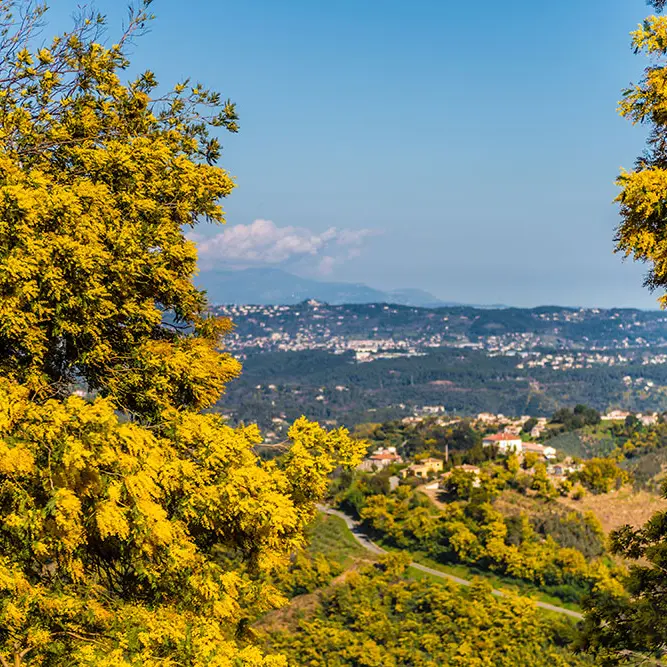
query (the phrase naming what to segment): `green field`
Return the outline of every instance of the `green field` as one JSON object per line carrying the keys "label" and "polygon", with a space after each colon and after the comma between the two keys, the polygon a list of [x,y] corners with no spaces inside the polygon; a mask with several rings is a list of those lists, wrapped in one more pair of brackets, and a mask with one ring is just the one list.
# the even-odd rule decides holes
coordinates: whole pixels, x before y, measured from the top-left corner
{"label": "green field", "polygon": [[358,543],[345,523],[340,517],[319,513],[314,521],[307,530],[309,543],[308,551],[311,555],[324,554],[329,560],[338,562],[345,566],[349,566],[353,562],[360,559],[367,560],[373,560],[374,556],[365,549]]}

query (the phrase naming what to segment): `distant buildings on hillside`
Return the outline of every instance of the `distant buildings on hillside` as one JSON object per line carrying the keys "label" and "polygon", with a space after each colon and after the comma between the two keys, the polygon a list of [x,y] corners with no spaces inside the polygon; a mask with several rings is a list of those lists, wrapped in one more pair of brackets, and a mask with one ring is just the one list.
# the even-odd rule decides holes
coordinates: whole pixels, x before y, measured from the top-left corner
{"label": "distant buildings on hillside", "polygon": [[[506,432],[503,432],[485,436],[482,442],[483,447],[494,447],[502,455],[512,454],[523,456],[529,453],[535,454],[545,460],[550,461],[556,458],[557,451],[554,447],[532,442],[525,442],[518,436]],[[357,469],[366,472],[374,472],[383,470],[393,464],[402,464],[403,460],[397,451],[396,446],[377,449],[359,464]],[[439,458],[430,457],[415,461],[400,471],[400,475],[404,478],[411,476],[424,479],[443,472],[445,462]]]}
{"label": "distant buildings on hillside", "polygon": [[485,437],[482,442],[483,448],[496,446],[500,454],[507,454],[512,453],[519,454],[522,450],[522,439],[516,436],[508,433],[500,433],[491,435]]}
{"label": "distant buildings on hillside", "polygon": [[[213,308],[215,314],[232,318],[237,326],[226,338],[226,344],[232,352],[327,350],[335,354],[351,353],[358,364],[388,358],[423,356],[436,348],[471,349],[483,350],[489,357],[515,357],[517,369],[545,368],[563,372],[600,366],[619,367],[633,364],[650,365],[667,363],[667,356],[661,348],[667,343],[664,333],[665,318],[647,313],[641,317],[633,312],[584,310],[543,313],[528,309],[511,315],[504,311],[502,317],[505,334],[473,332],[471,318],[464,312],[449,311],[437,315],[431,310],[383,304],[354,304],[334,306],[312,300],[297,305],[218,305]],[[584,338],[576,325],[586,321],[592,328]],[[629,378],[633,381],[642,381],[644,387],[654,389],[652,381],[641,378]],[[527,317],[535,322],[533,330],[524,331]],[[390,322],[393,330],[389,337],[386,332]],[[615,332],[609,327],[611,323],[619,329]],[[553,336],[559,337],[555,348]]]}
{"label": "distant buildings on hillside", "polygon": [[634,414],[630,412],[621,410],[612,410],[599,418],[603,421],[622,421],[626,419],[630,416],[634,416],[643,426],[649,426],[658,422],[658,413],[642,414],[643,413]]}
{"label": "distant buildings on hillside", "polygon": [[443,471],[443,461],[440,459],[432,458],[428,458],[414,463],[399,472],[403,478],[412,475],[421,478],[426,478],[431,474],[436,474]]}
{"label": "distant buildings on hillside", "polygon": [[[506,416],[501,413],[496,414],[483,412],[470,419],[478,426],[500,428],[503,435],[514,436],[515,441],[524,429],[526,422],[531,419],[536,420],[534,425],[528,433],[534,439],[540,438],[547,429],[548,417],[532,417],[525,415],[514,418]],[[461,421],[461,417],[448,416],[445,406],[439,405],[431,406],[425,405],[415,407],[413,415],[401,419],[404,424],[415,424],[423,422],[427,419],[434,418],[437,425],[444,426],[453,424]],[[615,409],[599,417],[603,421],[623,421],[629,416],[635,416],[643,426],[648,426],[658,423],[659,416],[658,412],[648,413],[632,413],[628,411]]]}
{"label": "distant buildings on hillside", "polygon": [[367,472],[372,472],[385,469],[390,465],[395,463],[400,464],[404,463],[402,457],[398,455],[395,447],[390,447],[386,448],[378,448],[358,466],[358,469]]}
{"label": "distant buildings on hillside", "polygon": [[497,447],[500,454],[506,454],[513,453],[519,455],[519,454],[534,453],[546,459],[552,459],[556,457],[556,449],[550,446],[546,446],[541,444],[521,441],[521,438],[505,432],[491,435],[485,437],[482,443],[483,447]]}
{"label": "distant buildings on hillside", "polygon": [[645,426],[656,424],[658,421],[658,413],[653,413],[651,414],[637,414],[636,416],[639,421]]}
{"label": "distant buildings on hillside", "polygon": [[626,411],[618,410],[613,410],[601,416],[600,419],[604,421],[621,420],[625,420],[631,413]]}

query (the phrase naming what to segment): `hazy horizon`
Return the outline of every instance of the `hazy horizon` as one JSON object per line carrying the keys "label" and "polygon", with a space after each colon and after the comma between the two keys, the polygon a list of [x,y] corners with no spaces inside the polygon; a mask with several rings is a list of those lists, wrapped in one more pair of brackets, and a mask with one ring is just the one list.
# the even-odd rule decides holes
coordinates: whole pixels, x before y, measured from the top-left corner
{"label": "hazy horizon", "polygon": [[[604,310],[617,309],[636,309],[648,312],[652,311],[663,312],[657,305],[644,307],[633,305],[615,305],[601,306],[596,304],[562,303],[551,303],[545,302],[521,304],[501,302],[486,302],[480,303],[464,302],[454,296],[439,296],[421,288],[408,285],[392,289],[388,289],[380,285],[365,282],[340,280],[330,280],[325,278],[305,276],[277,267],[260,267],[231,269],[220,267],[219,269],[202,272],[196,277],[195,282],[200,286],[206,288],[205,282],[210,281],[216,272],[241,272],[256,269],[283,272],[307,280],[312,280],[326,284],[344,284],[352,286],[362,285],[378,291],[387,293],[402,291],[414,290],[430,294],[436,299],[447,304],[485,308],[533,308],[546,307],[576,309],[582,308],[589,309],[599,308]],[[246,305],[255,305],[249,301]],[[219,303],[214,299],[211,303]]]}

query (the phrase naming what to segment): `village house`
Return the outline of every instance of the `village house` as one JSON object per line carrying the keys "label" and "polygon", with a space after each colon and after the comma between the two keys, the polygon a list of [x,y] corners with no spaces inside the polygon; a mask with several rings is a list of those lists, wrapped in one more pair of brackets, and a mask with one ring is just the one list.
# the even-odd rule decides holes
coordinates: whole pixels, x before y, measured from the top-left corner
{"label": "village house", "polygon": [[549,465],[547,467],[547,474],[554,477],[563,478],[572,473],[577,472],[583,468],[582,464],[575,464],[571,457],[567,457],[563,462]]}
{"label": "village house", "polygon": [[557,452],[555,448],[547,445],[545,445],[544,448],[544,455],[546,459],[551,460],[556,458]]}
{"label": "village house", "polygon": [[546,471],[549,476],[558,477],[565,477],[569,472],[568,467],[561,463],[562,464],[556,464],[548,465]]}
{"label": "village house", "polygon": [[440,405],[431,406],[425,405],[420,408],[416,408],[418,413],[424,415],[431,415],[445,413],[445,406]]}
{"label": "village house", "polygon": [[550,446],[546,446],[541,444],[535,443],[524,442],[522,444],[521,453],[525,455],[527,453],[534,453],[541,457],[548,459],[552,459],[556,457],[556,449]]}
{"label": "village house", "polygon": [[401,422],[404,424],[408,425],[420,423],[424,421],[424,417],[414,416],[410,416],[402,418]]}
{"label": "village house", "polygon": [[640,414],[642,413],[636,415],[637,419],[639,420],[642,425],[646,426],[655,425],[658,421],[658,413],[646,414]]}
{"label": "village house", "polygon": [[428,467],[431,472],[437,473],[442,472],[444,464],[441,459],[430,457],[417,462]]}
{"label": "village house", "polygon": [[547,419],[545,418],[538,418],[537,423],[530,432],[531,437],[536,438],[540,438],[546,429]]}
{"label": "village house", "polygon": [[466,464],[462,464],[464,465],[455,466],[454,469],[457,469],[472,475],[474,475],[473,488],[480,488],[481,484],[480,476],[481,470],[479,467],[472,465]]}
{"label": "village house", "polygon": [[382,470],[394,463],[399,464],[403,463],[402,458],[398,455],[395,447],[390,447],[386,448],[379,448],[371,455],[365,459],[356,469],[366,472],[372,472],[376,470]]}
{"label": "village house", "polygon": [[437,474],[443,470],[443,461],[435,458],[428,458],[412,464],[406,468],[400,471],[403,478],[405,478],[409,475],[413,475],[420,478],[425,478],[432,474]]}
{"label": "village house", "polygon": [[626,411],[618,410],[613,410],[599,418],[604,421],[621,420],[625,420],[631,413]]}
{"label": "village house", "polygon": [[452,469],[456,469],[460,470],[477,475],[481,472],[480,468],[476,466],[468,464],[461,464],[463,465],[456,466]]}
{"label": "village house", "polygon": [[545,456],[544,455],[544,446],[540,444],[536,443],[524,442],[526,443],[522,443],[521,452],[522,454],[532,453],[536,454],[541,457]]}
{"label": "village house", "polygon": [[456,424],[462,421],[460,418],[448,417],[437,417],[435,423],[439,426],[447,426]]}
{"label": "village house", "polygon": [[500,433],[484,437],[482,444],[484,448],[494,446],[498,448],[499,453],[503,454],[514,453],[520,453],[522,448],[522,439],[516,436],[508,433]]}

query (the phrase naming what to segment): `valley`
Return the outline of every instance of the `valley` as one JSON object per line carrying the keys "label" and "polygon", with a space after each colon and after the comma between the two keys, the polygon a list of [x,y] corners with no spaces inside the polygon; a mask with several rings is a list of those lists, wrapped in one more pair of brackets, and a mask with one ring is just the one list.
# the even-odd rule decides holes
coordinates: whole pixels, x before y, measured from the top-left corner
{"label": "valley", "polygon": [[225,341],[226,350],[242,360],[245,373],[230,385],[218,408],[235,422],[257,421],[270,438],[281,438],[288,423],[305,413],[329,425],[382,421],[432,413],[467,416],[485,412],[513,415],[548,416],[560,407],[584,403],[603,411],[615,408],[636,411],[667,411],[667,317],[661,312],[630,310],[570,309],[547,307],[531,309],[421,308],[384,304],[361,304],[332,306],[311,300],[292,306],[220,306],[213,308],[214,314],[231,318],[235,328]]}

